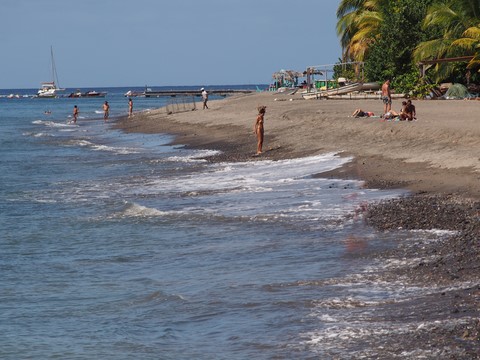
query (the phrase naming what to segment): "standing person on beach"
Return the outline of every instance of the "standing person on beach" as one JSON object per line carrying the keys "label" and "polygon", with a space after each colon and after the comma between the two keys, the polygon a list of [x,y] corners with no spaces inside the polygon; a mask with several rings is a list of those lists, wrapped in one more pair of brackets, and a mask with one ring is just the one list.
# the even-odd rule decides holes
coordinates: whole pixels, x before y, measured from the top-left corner
{"label": "standing person on beach", "polygon": [[384,106],[384,114],[388,113],[391,109],[392,102],[391,95],[390,85],[390,81],[388,78],[382,86],[382,99]]}
{"label": "standing person on beach", "polygon": [[104,105],[103,103],[104,118],[105,122],[108,118],[109,116],[109,105],[107,101],[105,101]]}
{"label": "standing person on beach", "polygon": [[202,93],[201,92],[203,103],[203,109],[208,109],[207,103],[208,99],[208,94],[206,90],[202,87],[201,89]]}
{"label": "standing person on beach", "polygon": [[133,102],[131,98],[129,98],[128,105],[129,109],[128,111],[128,115],[130,118],[133,114]]}
{"label": "standing person on beach", "polygon": [[73,122],[76,124],[79,112],[79,110],[77,106],[78,105],[75,105],[73,111]]}
{"label": "standing person on beach", "polygon": [[263,143],[264,137],[264,117],[266,110],[266,106],[261,105],[256,109],[258,109],[258,113],[255,124],[254,125],[254,133],[256,134],[257,138],[257,153],[255,154],[260,155],[262,152]]}

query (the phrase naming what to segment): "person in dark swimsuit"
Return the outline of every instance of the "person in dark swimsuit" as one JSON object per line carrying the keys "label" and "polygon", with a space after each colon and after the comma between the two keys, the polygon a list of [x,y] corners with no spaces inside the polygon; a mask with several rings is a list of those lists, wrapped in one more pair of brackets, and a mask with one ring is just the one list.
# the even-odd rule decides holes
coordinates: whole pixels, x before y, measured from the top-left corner
{"label": "person in dark swimsuit", "polygon": [[77,106],[78,105],[75,105],[73,111],[73,122],[76,123],[77,121],[78,116],[79,112],[79,110]]}
{"label": "person in dark swimsuit", "polygon": [[108,119],[109,115],[109,105],[107,101],[106,100],[103,106],[104,114],[104,120],[106,121]]}
{"label": "person in dark swimsuit", "polygon": [[258,113],[255,124],[254,125],[254,133],[256,134],[257,138],[257,155],[261,154],[262,152],[263,143],[264,139],[264,117],[266,110],[266,106],[263,106],[263,105],[258,107]]}

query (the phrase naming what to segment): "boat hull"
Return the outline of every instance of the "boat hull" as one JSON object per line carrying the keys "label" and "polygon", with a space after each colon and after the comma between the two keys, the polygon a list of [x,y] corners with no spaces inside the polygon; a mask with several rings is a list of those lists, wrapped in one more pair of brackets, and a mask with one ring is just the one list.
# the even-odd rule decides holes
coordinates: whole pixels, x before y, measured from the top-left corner
{"label": "boat hull", "polygon": [[48,82],[46,83],[42,83],[42,87],[38,90],[37,95],[38,97],[43,98],[53,98],[58,97],[58,92],[65,90],[63,89],[58,88],[55,84],[55,82]]}
{"label": "boat hull", "polygon": [[104,97],[108,94],[106,92],[102,92],[91,91],[83,93],[80,92],[72,93],[67,96],[70,98],[85,98],[83,97],[91,98],[95,98]]}
{"label": "boat hull", "polygon": [[355,83],[328,90],[322,91],[309,92],[302,94],[302,97],[307,100],[310,99],[329,98],[333,96],[339,96],[349,94],[355,92],[370,91],[374,91],[380,88],[379,84],[371,82],[372,83]]}

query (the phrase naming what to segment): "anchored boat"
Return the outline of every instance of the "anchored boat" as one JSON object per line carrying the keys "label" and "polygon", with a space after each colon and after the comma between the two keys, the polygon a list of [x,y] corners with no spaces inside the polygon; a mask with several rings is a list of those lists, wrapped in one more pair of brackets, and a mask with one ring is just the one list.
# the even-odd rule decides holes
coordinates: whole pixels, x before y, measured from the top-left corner
{"label": "anchored boat", "polygon": [[58,77],[56,72],[56,68],[53,53],[53,49],[51,46],[51,65],[52,77],[52,81],[48,82],[45,82],[41,83],[41,87],[38,91],[38,97],[45,98],[54,98],[58,96],[58,92],[64,91],[66,89],[61,89],[58,85]]}

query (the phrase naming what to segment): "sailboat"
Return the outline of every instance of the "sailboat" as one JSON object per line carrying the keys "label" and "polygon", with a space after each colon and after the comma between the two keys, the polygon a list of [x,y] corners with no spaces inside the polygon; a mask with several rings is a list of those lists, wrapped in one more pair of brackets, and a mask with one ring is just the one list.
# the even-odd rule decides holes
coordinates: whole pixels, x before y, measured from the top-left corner
{"label": "sailboat", "polygon": [[57,97],[57,93],[65,90],[58,87],[58,78],[56,70],[54,58],[53,53],[53,47],[51,47],[51,59],[52,81],[50,82],[45,82],[41,83],[41,87],[38,91],[38,97],[47,98],[53,98]]}

